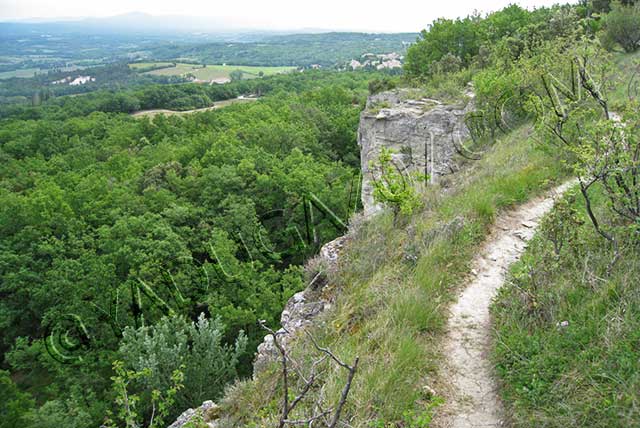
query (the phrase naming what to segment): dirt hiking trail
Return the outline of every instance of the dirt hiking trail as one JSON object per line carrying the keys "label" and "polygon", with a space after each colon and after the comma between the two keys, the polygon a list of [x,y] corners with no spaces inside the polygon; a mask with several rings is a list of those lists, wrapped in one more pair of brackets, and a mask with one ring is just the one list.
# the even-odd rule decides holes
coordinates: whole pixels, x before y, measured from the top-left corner
{"label": "dirt hiking trail", "polygon": [[504,427],[505,422],[492,365],[489,359],[492,331],[489,307],[498,289],[503,285],[506,272],[510,265],[519,259],[536,230],[540,220],[554,206],[554,200],[572,186],[575,182],[568,182],[554,189],[545,196],[536,198],[512,210],[499,215],[487,240],[473,262],[473,277],[451,309],[444,349],[445,361],[441,371],[441,377],[450,390],[446,395],[446,403],[437,413],[434,426],[441,428],[476,428]]}

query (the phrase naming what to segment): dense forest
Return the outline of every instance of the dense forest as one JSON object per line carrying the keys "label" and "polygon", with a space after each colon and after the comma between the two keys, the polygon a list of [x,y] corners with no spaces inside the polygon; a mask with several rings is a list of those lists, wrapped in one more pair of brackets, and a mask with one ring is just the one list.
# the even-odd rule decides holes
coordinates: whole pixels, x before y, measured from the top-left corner
{"label": "dense forest", "polygon": [[346,63],[352,59],[358,59],[366,53],[381,54],[393,52],[404,54],[407,45],[415,42],[417,34],[411,33],[386,34],[346,33],[322,33],[279,36],[271,37],[265,40],[240,44],[219,43],[201,44],[189,46],[164,46],[154,50],[154,56],[159,59],[172,59],[180,56],[204,63],[220,64],[276,66],[302,66],[307,67],[313,64],[329,67]]}
{"label": "dense forest", "polygon": [[[183,365],[189,394],[178,394],[170,413],[219,395],[226,380],[249,373],[252,354],[263,335],[256,324],[261,318],[275,326],[284,302],[304,285],[300,264],[323,243],[339,234],[350,212],[357,208],[359,176],[355,132],[370,73],[317,73],[273,78],[272,93],[251,104],[230,106],[221,110],[179,117],[134,118],[125,113],[141,107],[174,107],[177,99],[222,89],[234,91],[235,87],[187,85],[152,87],[126,93],[95,93],[83,97],[61,98],[37,108],[21,107],[4,116],[0,138],[2,166],[0,190],[2,329],[3,365],[24,392],[3,399],[16,402],[14,418],[27,411],[23,426],[94,426],[102,422],[113,400],[110,387],[111,362],[122,359],[133,369],[142,361],[160,361],[161,371],[140,389],[147,394]],[[199,334],[211,333],[193,353],[223,352],[243,330],[231,365],[200,372],[169,345],[149,348],[148,341],[130,329],[154,326],[165,315],[172,315],[171,341],[179,330],[191,342]],[[215,320],[192,330],[190,323],[202,314]],[[63,333],[72,334],[72,345],[65,344]],[[216,384],[206,380],[212,376],[221,377]],[[1,426],[16,426],[4,419]],[[202,387],[193,396],[195,384]]]}

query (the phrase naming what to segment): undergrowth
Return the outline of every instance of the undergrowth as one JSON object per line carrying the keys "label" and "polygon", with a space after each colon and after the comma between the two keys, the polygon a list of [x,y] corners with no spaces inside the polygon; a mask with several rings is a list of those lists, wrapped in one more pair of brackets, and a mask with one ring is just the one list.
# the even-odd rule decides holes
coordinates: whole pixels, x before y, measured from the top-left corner
{"label": "undergrowth", "polygon": [[[502,290],[493,308],[496,326],[494,359],[503,382],[502,396],[509,405],[514,427],[573,427],[608,428],[637,426],[640,419],[640,291],[637,284],[640,277],[640,251],[637,234],[627,235],[621,249],[621,257],[609,276],[606,272],[614,253],[585,218],[582,198],[569,195],[552,213],[543,224],[542,229],[520,261],[512,267],[508,284]],[[606,218],[605,201],[602,193],[596,201],[602,218]]]}
{"label": "undergrowth", "polygon": [[[446,190],[435,185],[422,194],[425,209],[394,222],[392,213],[384,212],[359,226],[341,257],[340,268],[329,278],[339,289],[336,305],[311,330],[316,339],[346,362],[360,356],[360,363],[342,419],[352,427],[428,427],[434,411],[443,401],[440,393],[445,387],[438,381],[436,370],[441,361],[440,345],[447,316],[447,308],[470,269],[470,263],[499,211],[523,202],[561,180],[563,173],[553,153],[541,151],[529,137],[530,128],[523,127],[497,142],[485,156],[452,178]],[[277,425],[280,402],[278,367],[274,365],[255,379],[238,383],[230,389],[222,405],[227,415],[220,426],[264,427]],[[323,375],[324,385],[312,391],[293,417],[298,420],[311,413],[311,407],[320,398],[327,408],[336,403],[344,383],[344,373],[329,365]],[[307,369],[312,359],[311,346],[301,337],[292,348],[292,357]]]}

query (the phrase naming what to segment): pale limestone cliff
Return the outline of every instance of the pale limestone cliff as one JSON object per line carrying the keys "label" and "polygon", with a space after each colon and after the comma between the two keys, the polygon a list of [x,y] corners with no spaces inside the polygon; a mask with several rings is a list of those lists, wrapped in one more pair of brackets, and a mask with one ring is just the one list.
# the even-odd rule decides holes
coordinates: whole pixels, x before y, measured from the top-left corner
{"label": "pale limestone cliff", "polygon": [[412,99],[413,91],[404,89],[381,93],[369,98],[366,109],[361,114],[358,136],[358,141],[361,151],[361,165],[363,177],[362,190],[362,199],[365,215],[369,215],[379,210],[381,205],[375,203],[373,196],[373,180],[379,179],[376,169],[372,165],[376,163],[383,147],[391,150],[394,165],[410,181],[414,175],[412,171],[428,177],[431,183],[437,182],[440,177],[456,172],[459,168],[454,159],[456,154],[463,148],[470,135],[465,122],[467,114],[472,108],[472,95],[458,105],[448,105],[436,100],[425,98]]}

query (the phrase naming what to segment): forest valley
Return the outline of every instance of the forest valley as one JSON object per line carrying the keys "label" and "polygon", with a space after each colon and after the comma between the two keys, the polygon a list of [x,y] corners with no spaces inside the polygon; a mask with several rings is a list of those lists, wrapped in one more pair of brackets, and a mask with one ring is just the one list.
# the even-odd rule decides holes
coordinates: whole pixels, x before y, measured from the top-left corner
{"label": "forest valley", "polygon": [[[497,212],[528,200],[567,178],[581,178],[577,188],[554,210],[495,303],[496,342],[493,356],[502,384],[501,395],[517,427],[624,427],[640,424],[638,251],[640,216],[638,78],[640,39],[640,5],[633,1],[584,0],[574,4],[529,10],[513,5],[495,13],[434,21],[407,50],[403,75],[374,71],[311,70],[214,85],[138,79],[132,84],[108,86],[77,96],[48,96],[36,80],[22,82],[18,94],[39,90],[38,105],[6,102],[0,108],[0,428],[166,427],[187,408],[218,400],[225,413],[220,426],[292,426],[300,420],[328,426],[379,427],[429,427],[443,400],[437,373],[447,308],[469,270],[468,262],[486,236]],[[401,87],[412,88],[421,96],[456,103],[473,87],[476,113],[469,125],[484,153],[446,193],[438,186],[408,190],[391,169],[374,195],[389,208],[361,228],[348,248],[340,269],[329,278],[342,293],[328,321],[311,329],[311,341],[292,344],[291,357],[310,370],[315,351],[330,365],[316,373],[322,388],[309,384],[298,402],[296,397],[309,381],[292,372],[287,385],[278,364],[251,380],[253,357],[265,335],[278,329],[283,305],[319,272],[303,266],[324,244],[345,233],[351,216],[360,210],[360,154],[357,142],[358,122],[369,95]],[[258,100],[180,116],[135,117],[129,113],[149,109],[191,110],[240,96],[254,96]],[[312,416],[322,400],[341,404],[334,421]],[[559,312],[583,326],[564,335],[556,325]],[[112,68],[133,79],[127,66]],[[390,163],[388,152],[378,162]]]}

